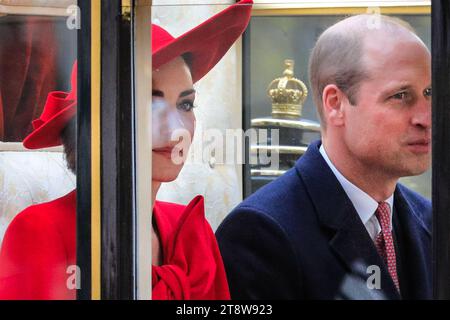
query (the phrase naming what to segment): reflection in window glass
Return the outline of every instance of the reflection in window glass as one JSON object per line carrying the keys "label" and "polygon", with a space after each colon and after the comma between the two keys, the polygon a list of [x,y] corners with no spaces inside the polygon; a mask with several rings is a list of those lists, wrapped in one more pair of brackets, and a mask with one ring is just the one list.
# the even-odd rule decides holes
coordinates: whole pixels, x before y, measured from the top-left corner
{"label": "reflection in window glass", "polygon": [[[76,290],[76,260],[75,256],[76,198],[75,188],[76,184],[76,103],[77,99],[76,82],[77,30],[68,28],[67,17],[61,15],[65,7],[56,8],[34,7],[31,2],[26,12],[10,13],[20,9],[12,5],[7,14],[0,14],[0,231],[0,299],[74,299]],[[59,7],[68,4],[60,2]],[[45,16],[35,14],[45,12]]]}

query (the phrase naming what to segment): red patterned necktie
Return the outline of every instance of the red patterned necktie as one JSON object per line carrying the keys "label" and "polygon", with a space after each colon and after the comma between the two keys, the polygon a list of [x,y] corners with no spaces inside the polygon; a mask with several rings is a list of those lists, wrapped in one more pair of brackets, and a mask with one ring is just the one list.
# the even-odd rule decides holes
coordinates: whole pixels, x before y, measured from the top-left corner
{"label": "red patterned necktie", "polygon": [[391,223],[390,208],[388,203],[384,202],[380,202],[378,207],[375,213],[377,217],[381,227],[381,231],[378,235],[375,241],[375,245],[379,254],[384,260],[387,264],[388,270],[391,277],[398,291],[400,292],[399,282],[398,280],[396,264],[396,257],[394,243],[391,228]]}

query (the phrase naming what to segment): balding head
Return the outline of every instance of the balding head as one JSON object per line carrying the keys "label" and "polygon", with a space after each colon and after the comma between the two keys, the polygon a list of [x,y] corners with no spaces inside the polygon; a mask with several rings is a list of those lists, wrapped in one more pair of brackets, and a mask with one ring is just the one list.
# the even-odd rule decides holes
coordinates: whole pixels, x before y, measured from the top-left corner
{"label": "balding head", "polygon": [[323,129],[327,128],[323,113],[322,94],[325,87],[329,84],[335,84],[341,91],[345,93],[349,101],[353,105],[357,104],[359,83],[364,80],[370,78],[370,69],[367,63],[367,52],[370,46],[378,46],[383,47],[387,45],[389,41],[395,41],[400,38],[412,38],[421,42],[410,25],[406,22],[396,18],[380,15],[372,15],[364,14],[349,17],[335,24],[324,31],[319,38],[311,53],[309,64],[309,78],[314,102],[318,110]]}

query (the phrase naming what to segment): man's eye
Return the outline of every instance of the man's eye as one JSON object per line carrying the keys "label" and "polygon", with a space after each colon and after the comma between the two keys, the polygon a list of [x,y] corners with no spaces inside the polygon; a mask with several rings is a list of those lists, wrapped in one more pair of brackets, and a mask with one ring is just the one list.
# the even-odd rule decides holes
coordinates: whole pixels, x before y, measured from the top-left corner
{"label": "man's eye", "polygon": [[426,97],[431,97],[432,95],[432,88],[428,88],[423,91],[423,95]]}
{"label": "man's eye", "polygon": [[184,101],[178,105],[178,108],[184,111],[188,112],[190,111],[195,107],[193,101]]}
{"label": "man's eye", "polygon": [[406,92],[401,92],[394,94],[391,98],[400,100],[404,100],[408,98],[408,93]]}

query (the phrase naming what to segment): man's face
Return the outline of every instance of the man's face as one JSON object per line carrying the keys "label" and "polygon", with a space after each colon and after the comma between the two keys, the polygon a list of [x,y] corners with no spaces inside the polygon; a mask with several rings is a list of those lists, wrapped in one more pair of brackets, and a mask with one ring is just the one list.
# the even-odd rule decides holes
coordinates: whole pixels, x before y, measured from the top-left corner
{"label": "man's face", "polygon": [[398,178],[404,176],[418,175],[426,171],[430,164],[431,146],[431,60],[429,52],[419,40],[410,35],[400,35],[394,38],[381,34],[373,37],[366,42],[364,49],[365,55],[363,60],[365,68],[369,75],[369,79],[362,81],[359,87],[355,107],[349,104],[345,106],[345,117],[344,140],[351,154],[359,164],[388,176]]}

